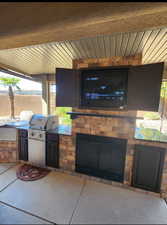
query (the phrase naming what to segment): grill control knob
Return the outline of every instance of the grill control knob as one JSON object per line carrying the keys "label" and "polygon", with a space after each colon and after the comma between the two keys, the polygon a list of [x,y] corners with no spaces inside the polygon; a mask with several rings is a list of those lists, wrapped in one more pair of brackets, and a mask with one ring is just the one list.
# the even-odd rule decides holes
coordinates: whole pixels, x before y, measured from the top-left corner
{"label": "grill control knob", "polygon": [[39,137],[42,138],[42,134],[39,134]]}
{"label": "grill control knob", "polygon": [[31,136],[34,136],[34,133],[32,131]]}

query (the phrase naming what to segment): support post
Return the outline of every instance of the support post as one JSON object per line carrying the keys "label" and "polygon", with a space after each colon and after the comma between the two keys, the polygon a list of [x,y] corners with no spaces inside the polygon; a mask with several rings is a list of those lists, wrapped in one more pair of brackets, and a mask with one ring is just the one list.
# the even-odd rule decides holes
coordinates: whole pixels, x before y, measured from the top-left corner
{"label": "support post", "polygon": [[50,113],[49,104],[49,83],[46,78],[47,77],[43,78],[42,79],[42,112],[44,115],[48,115]]}

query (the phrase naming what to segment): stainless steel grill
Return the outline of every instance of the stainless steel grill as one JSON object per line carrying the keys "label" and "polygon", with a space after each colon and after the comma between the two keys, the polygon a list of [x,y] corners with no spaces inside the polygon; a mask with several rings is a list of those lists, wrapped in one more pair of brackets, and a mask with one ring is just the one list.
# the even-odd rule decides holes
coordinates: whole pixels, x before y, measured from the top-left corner
{"label": "stainless steel grill", "polygon": [[39,114],[34,114],[31,119],[30,122],[30,126],[28,132],[28,146],[29,162],[33,164],[38,166],[45,167],[45,160],[46,158],[45,151],[46,131],[52,130],[56,128],[58,125],[58,117],[56,116],[46,116]]}

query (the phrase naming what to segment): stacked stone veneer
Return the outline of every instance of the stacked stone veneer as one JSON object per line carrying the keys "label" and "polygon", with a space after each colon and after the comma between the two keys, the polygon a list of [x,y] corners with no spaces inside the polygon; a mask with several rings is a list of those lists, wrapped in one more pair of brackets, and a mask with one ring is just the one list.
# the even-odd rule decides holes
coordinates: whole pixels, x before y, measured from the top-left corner
{"label": "stacked stone veneer", "polygon": [[[122,119],[118,118],[109,118],[85,116],[86,117],[79,117],[73,121],[72,127],[72,131],[73,137],[78,133],[82,133],[94,135],[113,137],[120,138],[124,138],[128,140],[127,145],[126,159],[125,168],[125,178],[124,183],[129,184],[130,186],[131,181],[131,177],[132,157],[133,157],[132,152],[133,151],[132,147],[134,134],[135,120]],[[72,111],[86,112],[84,111],[91,113],[101,113],[105,114],[114,115],[125,115],[135,117],[137,113],[133,111],[129,112],[123,112],[115,111],[113,112],[109,111],[104,111],[100,110],[100,112],[98,112],[95,110],[81,110],[75,109]]]}
{"label": "stacked stone veneer", "polygon": [[[82,133],[103,136],[123,138],[127,139],[127,149],[125,165],[125,169],[124,180],[123,184],[119,184],[116,182],[107,181],[110,183],[127,187],[131,189],[140,191],[140,189],[135,188],[131,187],[132,177],[132,172],[134,152],[134,144],[140,144],[149,145],[162,147],[166,149],[167,148],[167,144],[158,142],[140,141],[134,139],[134,135],[136,124],[136,120],[130,120],[123,118],[108,118],[98,117],[84,116],[80,116],[72,121],[72,136],[60,136],[60,168],[66,170],[71,171],[75,171],[75,162],[76,140],[76,133]],[[101,66],[101,67],[106,66],[131,65],[140,65],[142,60],[142,55],[135,55],[137,56],[123,57],[113,57],[105,59],[82,59],[73,61],[73,68],[83,68]],[[95,110],[81,109],[73,108],[74,113],[75,112],[100,113],[101,114],[117,115],[130,116],[135,117],[137,113],[136,111],[121,111],[99,110]],[[161,192],[164,196],[167,191],[167,154],[166,154],[161,188]],[[98,180],[104,181],[103,179],[94,178]],[[145,191],[143,192],[150,193]]]}
{"label": "stacked stone veneer", "polygon": [[0,163],[16,162],[17,158],[17,151],[18,153],[17,149],[18,151],[17,142],[15,141],[0,141]]}

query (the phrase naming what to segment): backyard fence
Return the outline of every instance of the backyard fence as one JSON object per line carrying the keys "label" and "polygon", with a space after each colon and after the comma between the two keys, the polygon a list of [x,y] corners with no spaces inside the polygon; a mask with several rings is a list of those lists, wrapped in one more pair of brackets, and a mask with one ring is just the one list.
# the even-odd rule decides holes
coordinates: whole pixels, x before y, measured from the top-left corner
{"label": "backyard fence", "polygon": [[[42,97],[37,95],[15,95],[15,115],[17,116],[19,115],[21,111],[30,110],[34,112],[32,113],[42,113]],[[5,117],[10,115],[10,103],[8,95],[0,95],[0,116],[2,117],[6,116]]]}

